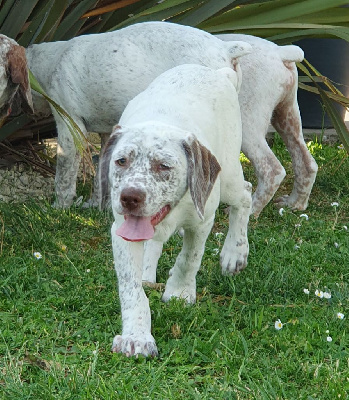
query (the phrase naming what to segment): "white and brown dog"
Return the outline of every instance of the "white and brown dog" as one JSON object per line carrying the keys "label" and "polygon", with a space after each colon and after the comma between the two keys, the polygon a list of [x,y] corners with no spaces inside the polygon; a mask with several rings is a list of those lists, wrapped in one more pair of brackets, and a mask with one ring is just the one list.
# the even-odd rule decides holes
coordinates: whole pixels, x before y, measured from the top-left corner
{"label": "white and brown dog", "polygon": [[276,199],[276,203],[281,206],[287,206],[293,209],[303,210],[307,208],[309,198],[316,176],[318,168],[305,143],[303,136],[301,118],[297,100],[298,76],[295,62],[303,60],[303,51],[297,46],[279,46],[267,40],[252,36],[237,34],[227,34],[216,36],[225,41],[241,40],[250,44],[253,50],[250,54],[242,58],[240,63],[243,75],[243,79],[239,97],[242,115],[243,135],[242,150],[251,161],[254,167],[258,180],[258,184],[253,196],[252,213],[257,216],[272,198],[279,187],[286,174],[284,168],[270,148],[266,140],[268,129],[270,122],[280,135],[288,150],[292,160],[293,171],[295,175],[293,189],[290,195],[285,195]]}
{"label": "white and brown dog", "polygon": [[[200,267],[207,237],[213,225],[216,209],[221,201],[230,204],[229,229],[221,255],[222,272],[226,274],[235,274],[246,266],[248,251],[247,227],[251,206],[251,185],[244,180],[239,158],[241,143],[241,119],[237,91],[239,76],[232,68],[216,70],[201,66],[188,64],[176,67],[162,74],[143,92],[129,102],[104,151],[101,162],[101,175],[102,199],[106,199],[110,189],[112,208],[115,220],[111,230],[115,267],[117,275],[122,315],[122,334],[114,337],[113,350],[130,356],[139,354],[155,356],[158,350],[151,332],[151,319],[148,301],[142,287],[142,274],[150,262],[155,269],[162,245],[179,227],[184,229],[183,246],[168,279],[163,297],[164,302],[172,297],[183,298],[190,304],[196,301],[196,275]],[[144,241],[148,241],[145,251]]]}
{"label": "white and brown dog", "polygon": [[[93,131],[108,136],[115,122],[120,116],[129,100],[146,88],[155,77],[170,68],[185,63],[195,63],[216,69],[228,66],[235,68],[236,60],[226,58],[226,43],[209,34],[194,28],[163,22],[149,22],[130,26],[118,31],[100,34],[81,36],[66,42],[45,43],[31,46],[26,51],[30,68],[49,96],[63,107],[77,123],[83,132]],[[241,106],[243,129],[242,151],[252,160],[258,179],[258,185],[253,197],[252,212],[257,216],[273,196],[285,175],[284,169],[270,149],[265,139],[270,119],[285,142],[292,158],[295,180],[292,193],[277,200],[279,204],[302,210],[307,207],[309,196],[316,176],[317,166],[304,143],[296,95],[297,91],[297,76],[295,61],[301,61],[304,53],[296,46],[278,46],[265,40],[245,35],[219,35],[222,40],[241,40],[249,42],[253,48],[253,53],[242,59],[241,66],[244,77],[239,97]],[[9,110],[8,104],[16,91],[16,98],[22,97],[24,106],[31,107],[31,97],[23,60],[24,50],[5,37],[0,37],[0,107]],[[61,118],[53,111],[57,123],[58,135],[58,146],[56,180],[56,206],[69,207],[75,195],[76,181],[80,156],[76,149],[69,129]],[[40,96],[34,94],[34,105],[36,114],[46,114],[51,112],[50,107]],[[14,60],[13,53],[23,56]],[[15,66],[20,66],[21,72],[17,72]]]}

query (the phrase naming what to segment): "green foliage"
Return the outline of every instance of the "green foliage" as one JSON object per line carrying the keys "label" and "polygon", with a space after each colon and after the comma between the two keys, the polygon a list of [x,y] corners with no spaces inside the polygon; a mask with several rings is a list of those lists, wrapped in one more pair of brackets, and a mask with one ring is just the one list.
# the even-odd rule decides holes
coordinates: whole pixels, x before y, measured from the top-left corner
{"label": "green foliage", "polygon": [[[220,272],[219,255],[227,228],[227,216],[222,205],[218,211],[215,224],[207,243],[205,253],[197,279],[198,302],[191,307],[175,299],[166,304],[161,302],[161,293],[153,289],[146,289],[152,311],[152,327],[160,352],[159,359],[130,359],[110,352],[112,337],[121,330],[120,309],[113,266],[110,235],[111,215],[89,209],[72,208],[65,211],[52,208],[49,203],[38,201],[14,205],[0,204],[0,399],[34,399],[162,399],[325,399],[346,398],[349,388],[348,359],[349,355],[348,326],[349,292],[347,264],[349,257],[349,208],[348,156],[343,150],[314,141],[307,144],[319,165],[319,172],[306,214],[285,209],[283,215],[270,203],[257,220],[251,218],[249,230],[250,251],[248,267],[236,277],[223,277]],[[158,271],[158,282],[165,282],[181,246],[181,238],[175,235],[164,247]],[[280,195],[290,191],[291,177],[290,157],[277,136],[273,148],[289,174],[279,191]],[[316,289],[331,293],[331,299],[319,298],[314,294]],[[253,177],[252,166],[245,160],[244,169],[246,178]],[[273,325],[279,318],[284,325],[278,332]],[[43,257],[37,260],[32,254],[38,250]],[[346,314],[342,321],[337,316],[338,311]]]}

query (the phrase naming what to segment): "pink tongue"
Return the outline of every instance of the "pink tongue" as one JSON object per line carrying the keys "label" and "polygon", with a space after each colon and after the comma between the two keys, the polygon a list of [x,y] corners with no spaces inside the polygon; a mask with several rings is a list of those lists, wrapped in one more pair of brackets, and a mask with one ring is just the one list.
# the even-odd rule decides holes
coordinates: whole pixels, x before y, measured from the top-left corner
{"label": "pink tongue", "polygon": [[128,215],[125,220],[123,224],[116,230],[116,234],[124,239],[128,241],[141,241],[151,239],[154,235],[154,228],[151,222],[151,217],[140,217]]}

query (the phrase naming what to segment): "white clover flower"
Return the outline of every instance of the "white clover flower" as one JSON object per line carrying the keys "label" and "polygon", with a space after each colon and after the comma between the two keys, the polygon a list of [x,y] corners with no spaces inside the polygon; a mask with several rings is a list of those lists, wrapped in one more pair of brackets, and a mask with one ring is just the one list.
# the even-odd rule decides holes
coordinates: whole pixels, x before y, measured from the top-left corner
{"label": "white clover flower", "polygon": [[327,339],[326,337],[327,342],[332,342],[332,337],[331,336],[327,336]]}
{"label": "white clover flower", "polygon": [[339,205],[339,203],[337,202],[332,202],[331,205],[333,207],[338,207]]}
{"label": "white clover flower", "polygon": [[279,318],[276,322],[275,320],[275,329],[277,330],[281,330],[283,328],[283,324],[280,320]]}
{"label": "white clover flower", "polygon": [[328,334],[329,334],[329,330],[326,330],[325,333]]}
{"label": "white clover flower", "polygon": [[331,293],[327,292],[325,292],[324,291],[323,296],[325,299],[330,299],[331,297]]}
{"label": "white clover flower", "polygon": [[86,269],[86,273],[90,273],[91,270],[90,269]]}
{"label": "white clover flower", "polygon": [[93,350],[92,353],[94,355],[98,354],[97,353],[97,350]]}
{"label": "white clover flower", "polygon": [[217,255],[219,253],[219,249],[218,248],[214,248],[212,251],[213,256],[214,255]]}
{"label": "white clover flower", "polygon": [[282,216],[284,212],[284,208],[280,208],[279,211],[279,215]]}
{"label": "white clover flower", "polygon": [[37,260],[38,258],[38,260],[42,258],[42,256],[40,252],[34,252],[33,255]]}
{"label": "white clover flower", "polygon": [[309,295],[310,292],[309,289],[305,288],[304,287],[303,292],[308,295]]}
{"label": "white clover flower", "polygon": [[322,291],[319,291],[318,288],[315,292],[315,296],[320,297],[318,298],[323,298],[324,295]]}
{"label": "white clover flower", "polygon": [[334,245],[337,249],[339,246],[340,245],[336,242],[334,242]]}
{"label": "white clover flower", "polygon": [[307,214],[302,214],[301,213],[300,218],[305,218],[305,220],[308,220],[309,218]]}
{"label": "white clover flower", "polygon": [[337,313],[337,318],[342,320],[343,318],[344,320],[344,314],[340,312]]}
{"label": "white clover flower", "polygon": [[348,229],[349,228],[345,225],[344,224],[343,229],[347,231]]}

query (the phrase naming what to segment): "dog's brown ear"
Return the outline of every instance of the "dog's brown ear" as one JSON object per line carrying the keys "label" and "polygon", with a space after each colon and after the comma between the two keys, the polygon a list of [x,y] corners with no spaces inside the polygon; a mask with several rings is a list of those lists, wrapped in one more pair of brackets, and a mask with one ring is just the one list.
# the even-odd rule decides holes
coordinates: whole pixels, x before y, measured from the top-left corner
{"label": "dog's brown ear", "polygon": [[99,171],[98,170],[99,176],[99,191],[100,189],[99,198],[99,205],[100,209],[104,209],[108,203],[110,194],[109,183],[109,178],[110,162],[112,153],[121,133],[121,126],[117,125],[113,127],[113,131],[102,152],[100,156]]}
{"label": "dog's brown ear", "polygon": [[29,80],[29,76],[26,55],[25,50],[22,46],[16,45],[11,45],[11,47],[7,54],[7,67],[9,75],[11,80],[14,84],[18,85],[18,90],[16,94],[19,98],[21,105],[23,111],[33,115],[34,111],[31,90]]}
{"label": "dog's brown ear", "polygon": [[221,169],[220,165],[214,155],[195,138],[190,138],[189,140],[185,140],[182,144],[187,158],[188,168],[188,173],[187,177],[188,181],[188,185],[194,205],[200,218],[204,219],[204,211],[206,202],[211,192],[211,191]]}

